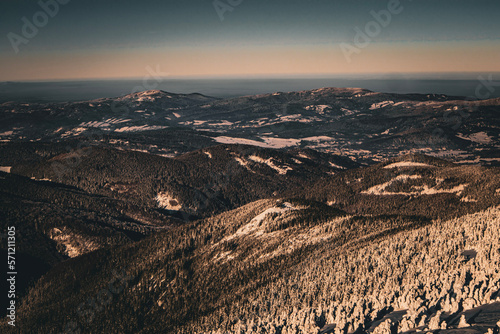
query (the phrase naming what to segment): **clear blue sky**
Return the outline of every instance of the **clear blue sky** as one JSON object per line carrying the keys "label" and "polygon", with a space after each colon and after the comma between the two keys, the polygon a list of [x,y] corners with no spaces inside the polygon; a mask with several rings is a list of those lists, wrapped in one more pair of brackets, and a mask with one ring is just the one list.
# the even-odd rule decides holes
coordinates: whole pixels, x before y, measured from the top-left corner
{"label": "clear blue sky", "polygon": [[158,68],[172,76],[213,76],[318,74],[424,72],[500,71],[498,61],[500,53],[500,0],[400,0],[402,11],[392,16],[390,23],[376,34],[368,44],[346,58],[340,43],[353,44],[356,26],[364,31],[367,23],[374,20],[369,11],[386,10],[390,1],[332,0],[244,0],[231,11],[226,11],[222,22],[211,0],[145,0],[141,1],[73,0],[59,8],[59,12],[31,38],[18,46],[18,54],[12,46],[7,34],[12,33],[22,37],[23,16],[32,22],[35,14],[41,10],[38,1],[14,0],[2,0],[0,4],[0,57],[1,63],[0,80],[29,80],[85,78],[140,77],[148,73],[146,68]]}

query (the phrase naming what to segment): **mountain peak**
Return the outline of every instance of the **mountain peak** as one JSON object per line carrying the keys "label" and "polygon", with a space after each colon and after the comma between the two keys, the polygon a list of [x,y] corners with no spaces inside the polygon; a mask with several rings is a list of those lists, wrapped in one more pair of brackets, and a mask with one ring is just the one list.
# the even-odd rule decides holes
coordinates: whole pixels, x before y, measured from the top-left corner
{"label": "mountain peak", "polygon": [[159,90],[146,90],[148,91],[144,91],[137,94],[140,94],[144,96],[157,95],[164,93],[166,93],[166,92]]}
{"label": "mountain peak", "polygon": [[166,99],[170,99],[179,98],[183,99],[185,98],[197,100],[214,100],[215,98],[198,93],[181,94],[173,93],[161,90],[155,89],[151,89],[153,90],[148,90],[140,92],[129,94],[122,97],[123,98],[128,99],[149,100],[153,100],[165,98]]}
{"label": "mountain peak", "polygon": [[125,96],[127,97],[131,97],[135,98],[140,97],[154,97],[169,96],[172,94],[161,90],[154,89],[152,90],[148,90],[140,92],[134,93]]}

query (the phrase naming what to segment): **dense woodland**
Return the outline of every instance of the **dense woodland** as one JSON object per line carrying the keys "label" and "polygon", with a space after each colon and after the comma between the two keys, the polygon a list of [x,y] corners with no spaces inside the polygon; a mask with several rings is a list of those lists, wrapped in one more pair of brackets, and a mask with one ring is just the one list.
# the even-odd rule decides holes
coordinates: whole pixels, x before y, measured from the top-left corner
{"label": "dense woodland", "polygon": [[[38,327],[40,332],[70,332],[79,327],[81,332],[194,333],[319,333],[322,328],[330,328],[339,333],[356,330],[366,331],[383,319],[382,327],[397,328],[402,332],[419,327],[432,329],[458,327],[463,311],[467,320],[471,315],[466,311],[500,300],[498,232],[500,220],[498,207],[447,221],[418,221],[400,216],[363,218],[349,215],[317,202],[288,199],[259,201],[227,213],[163,232],[133,244],[100,250],[58,264],[31,289],[20,310],[20,325],[26,328]],[[97,296],[113,276],[113,271],[126,271],[128,281],[125,290],[94,310],[87,305],[84,313],[78,311],[90,296]],[[496,321],[484,319],[477,326],[494,329]],[[472,259],[463,255],[472,249],[476,255]],[[406,310],[404,314],[393,314],[393,310]]]}
{"label": "dense woodland", "polygon": [[[17,226],[19,258],[31,264],[20,286],[19,328],[21,332],[55,333],[403,333],[415,330],[446,330],[467,326],[482,333],[497,330],[500,296],[499,241],[500,169],[493,167],[459,166],[443,160],[415,154],[395,158],[376,165],[360,168],[348,158],[301,149],[280,151],[240,145],[221,145],[170,158],[100,146],[87,146],[76,156],[57,146],[26,143],[19,159],[12,158],[12,173],[0,172],[2,226]],[[168,194],[168,201],[180,206],[179,210],[161,206],[160,194]],[[53,164],[67,165],[77,157],[77,162],[59,175]],[[0,330],[11,331],[4,318]]]}

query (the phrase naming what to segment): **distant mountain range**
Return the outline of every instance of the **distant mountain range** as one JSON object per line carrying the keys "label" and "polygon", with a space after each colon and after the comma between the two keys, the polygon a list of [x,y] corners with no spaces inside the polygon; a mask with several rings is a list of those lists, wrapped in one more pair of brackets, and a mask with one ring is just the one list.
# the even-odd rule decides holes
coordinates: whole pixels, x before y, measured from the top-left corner
{"label": "distant mountain range", "polygon": [[57,141],[72,139],[94,142],[120,148],[138,150],[165,156],[174,156],[219,143],[251,144],[269,148],[299,147],[343,155],[361,163],[369,164],[407,153],[416,152],[445,158],[460,163],[475,163],[499,165],[499,99],[472,101],[462,97],[451,97],[443,95],[397,94],[378,93],[356,88],[325,88],[316,90],[286,93],[277,93],[228,99],[218,99],[196,94],[174,94],[156,90],[132,94],[123,97],[102,99],[84,102],[50,104],[2,103],[0,109],[3,121],[0,127],[1,141]]}
{"label": "distant mountain range", "polygon": [[[463,98],[438,95],[401,95],[377,93],[355,88],[325,88],[320,90],[218,99],[197,94],[173,94],[161,91],[148,91],[115,98],[60,104],[1,104],[0,137],[0,208],[2,232],[15,225],[19,268],[17,324],[21,333],[411,333],[417,332],[462,333],[498,333],[500,314],[500,251],[498,244],[500,225],[499,100],[470,101]],[[0,332],[15,332],[4,317],[0,322]],[[4,239],[0,251],[7,256]]]}

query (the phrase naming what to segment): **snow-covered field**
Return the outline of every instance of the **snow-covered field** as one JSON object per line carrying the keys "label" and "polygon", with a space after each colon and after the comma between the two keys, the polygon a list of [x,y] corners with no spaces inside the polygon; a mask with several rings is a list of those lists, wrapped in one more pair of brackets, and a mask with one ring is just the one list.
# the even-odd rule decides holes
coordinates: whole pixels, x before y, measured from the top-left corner
{"label": "snow-covered field", "polygon": [[9,173],[11,172],[11,168],[13,167],[7,166],[0,166],[0,171],[3,172]]}
{"label": "snow-covered field", "polygon": [[178,200],[172,195],[167,192],[159,192],[155,198],[157,202],[159,207],[169,210],[176,211],[178,211],[182,209],[182,205],[179,200]]}
{"label": "snow-covered field", "polygon": [[315,111],[320,113],[324,113],[326,109],[331,109],[331,106],[329,105],[310,105],[305,107],[305,110],[311,111]]}
{"label": "snow-covered field", "polygon": [[116,132],[136,132],[143,131],[158,130],[167,128],[167,126],[158,126],[143,125],[139,126],[128,126],[113,130]]}
{"label": "snow-covered field", "polygon": [[384,102],[375,103],[371,105],[369,109],[372,110],[380,109],[394,104],[394,101],[382,101]]}
{"label": "snow-covered field", "polygon": [[299,210],[303,209],[303,207],[297,207],[292,204],[288,202],[284,202],[280,207],[275,206],[267,209],[257,215],[253,218],[247,223],[242,226],[233,234],[223,239],[223,241],[233,240],[233,239],[251,235],[255,237],[261,236],[265,233],[265,229],[266,225],[262,223],[268,215],[273,215],[280,216],[287,212]]}
{"label": "snow-covered field", "polygon": [[76,136],[88,130],[88,128],[84,127],[78,127],[67,131],[61,135],[61,138],[65,138],[69,137]]}
{"label": "snow-covered field", "polygon": [[100,248],[98,244],[94,243],[90,238],[84,237],[72,231],[66,227],[62,227],[60,228],[53,228],[48,232],[49,237],[57,243],[63,246],[65,250],[64,253],[69,257],[73,258]]}
{"label": "snow-covered field", "polygon": [[10,136],[13,135],[14,132],[12,131],[5,131],[1,133],[0,132],[0,137],[6,136]]}
{"label": "snow-covered field", "polygon": [[459,195],[464,191],[468,184],[462,184],[449,189],[438,188],[442,181],[441,179],[436,180],[436,187],[430,187],[425,184],[422,186],[411,186],[414,191],[408,192],[395,192],[387,191],[387,188],[396,182],[405,182],[412,179],[420,179],[423,177],[420,175],[410,175],[402,174],[404,175],[399,175],[391,180],[382,184],[377,185],[373,186],[366,190],[361,192],[362,194],[377,195],[429,195],[445,193],[450,193],[454,194]]}
{"label": "snow-covered field", "polygon": [[459,134],[456,136],[462,139],[471,141],[476,143],[487,144],[491,143],[493,141],[493,137],[489,136],[486,132],[479,132],[469,135]]}
{"label": "snow-covered field", "polygon": [[335,139],[331,137],[327,136],[312,136],[314,137],[309,137],[303,138],[300,140],[307,141],[312,141],[316,142],[323,141],[335,141]]}
{"label": "snow-covered field", "polygon": [[387,169],[397,168],[404,167],[434,167],[428,164],[416,162],[407,161],[403,161],[401,162],[393,163],[385,166],[384,168]]}
{"label": "snow-covered field", "polygon": [[248,158],[251,160],[260,163],[265,164],[276,171],[280,174],[283,175],[287,174],[288,171],[293,170],[291,167],[287,166],[279,166],[274,163],[273,158],[265,159],[262,158],[254,155],[253,155]]}
{"label": "snow-covered field", "polygon": [[269,137],[260,137],[264,142],[249,139],[232,137],[224,136],[219,136],[214,138],[216,142],[224,144],[240,144],[256,146],[266,148],[274,148],[278,149],[288,147],[295,146],[301,141],[296,139],[292,139]]}

